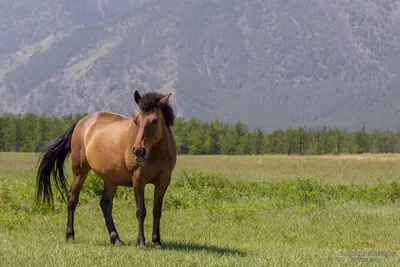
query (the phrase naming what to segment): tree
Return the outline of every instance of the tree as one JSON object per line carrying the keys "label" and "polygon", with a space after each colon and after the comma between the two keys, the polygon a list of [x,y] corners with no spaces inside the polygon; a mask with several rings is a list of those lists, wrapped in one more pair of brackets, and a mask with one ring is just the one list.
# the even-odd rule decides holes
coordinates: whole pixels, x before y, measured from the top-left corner
{"label": "tree", "polygon": [[172,130],[176,144],[177,152],[179,154],[187,154],[188,152],[187,134],[185,126],[185,122],[183,117],[177,117],[175,120],[174,125],[172,128]]}
{"label": "tree", "polygon": [[188,121],[187,125],[188,137],[188,153],[191,154],[197,155],[198,154],[204,154],[203,150],[204,146],[203,147],[204,141],[204,133],[201,132],[201,123],[199,119],[197,118],[193,118]]}
{"label": "tree", "polygon": [[2,138],[2,151],[15,151],[16,147],[16,143],[17,135],[16,131],[17,129],[16,122],[17,124],[17,116],[15,116],[9,113],[5,113],[2,117],[2,126],[0,129],[1,134]]}
{"label": "tree", "polygon": [[304,129],[305,128],[300,127],[298,130],[299,144],[299,151],[300,155],[304,155],[305,153],[306,148],[307,144],[307,135]]}
{"label": "tree", "polygon": [[248,127],[246,125],[239,121],[235,125],[232,129],[232,133],[235,145],[234,154],[238,154],[241,155],[246,154],[250,154],[251,152],[251,145]]}
{"label": "tree", "polygon": [[333,137],[334,149],[333,153],[335,154],[339,154],[342,153],[343,141],[344,143],[345,136],[343,132],[337,127],[335,127],[333,131]]}
{"label": "tree", "polygon": [[299,142],[299,133],[293,128],[288,128],[285,134],[285,149],[287,154],[290,155],[298,152]]}
{"label": "tree", "polygon": [[254,138],[253,145],[253,154],[258,155],[262,153],[263,145],[264,141],[264,137],[263,132],[259,126],[253,134]]}
{"label": "tree", "polygon": [[2,129],[4,129],[6,125],[5,126],[5,121],[3,117],[1,115],[0,117],[0,151],[4,151],[5,149],[5,142],[4,144],[5,139],[4,134],[4,130]]}
{"label": "tree", "polygon": [[38,142],[41,138],[40,134],[40,130],[37,122],[38,116],[32,113],[28,113],[20,117],[18,121],[17,133],[19,149],[23,152],[29,152],[36,151]]}
{"label": "tree", "polygon": [[234,154],[235,150],[236,142],[235,134],[234,133],[231,126],[228,124],[223,124],[221,128],[221,134],[219,135],[219,139],[218,141],[220,149],[222,154]]}
{"label": "tree", "polygon": [[316,129],[313,133],[313,153],[318,155],[322,154],[322,145],[321,131],[318,129]]}
{"label": "tree", "polygon": [[268,141],[269,153],[276,154],[281,154],[285,153],[285,144],[284,140],[285,136],[284,132],[281,130],[277,130],[275,131],[267,137]]}
{"label": "tree", "polygon": [[354,135],[355,147],[355,153],[362,153],[369,152],[369,136],[367,132],[366,131],[365,124],[363,124],[363,126],[361,130],[360,131],[356,131]]}
{"label": "tree", "polygon": [[206,154],[220,154],[219,140],[220,130],[220,126],[218,122],[211,122],[213,123],[208,123],[204,124],[205,128],[206,128],[205,133],[206,131],[205,135],[204,150]]}

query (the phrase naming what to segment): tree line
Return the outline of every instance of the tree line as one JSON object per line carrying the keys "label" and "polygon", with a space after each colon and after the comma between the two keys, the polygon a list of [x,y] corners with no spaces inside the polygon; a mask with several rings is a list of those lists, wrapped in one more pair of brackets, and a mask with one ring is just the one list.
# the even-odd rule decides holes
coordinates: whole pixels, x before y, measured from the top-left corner
{"label": "tree line", "polygon": [[20,152],[39,152],[43,150],[48,143],[50,141],[70,127],[70,125],[84,117],[86,114],[67,115],[60,117],[55,117],[43,115],[38,115],[30,113],[22,115],[15,115],[8,113],[4,113],[0,118],[0,151],[5,152],[9,152],[13,151]]}
{"label": "tree line", "polygon": [[[270,132],[265,132],[260,128],[252,130],[242,122],[231,124],[218,121],[206,122],[201,121],[197,118],[186,120],[182,117],[178,117],[172,129],[176,142],[178,154],[193,154],[197,155],[208,154],[245,155],[256,154],[298,154],[302,155],[311,154],[331,154],[380,153],[400,153],[400,131],[379,130],[367,131],[365,125],[358,130],[349,132],[338,127],[329,127],[325,126],[312,128],[305,127],[281,129]],[[73,123],[81,119],[87,114],[66,115],[59,117],[32,114],[16,115],[5,113],[0,118],[0,151],[35,152],[41,152],[49,142],[64,131]]]}
{"label": "tree line", "polygon": [[196,118],[191,119],[187,121],[182,118],[177,118],[173,131],[177,146],[178,153],[183,154],[227,154],[231,155],[262,154],[298,154],[302,155],[311,154],[339,154],[343,153],[347,154],[366,153],[396,153],[400,152],[400,131],[376,131],[368,132],[364,124],[360,130],[349,132],[338,127],[329,127],[325,126],[313,128],[300,127],[298,128],[289,128],[285,130],[280,129],[269,133],[262,131],[260,127],[251,131],[242,121],[235,124],[228,124],[217,121],[211,122],[202,122]]}

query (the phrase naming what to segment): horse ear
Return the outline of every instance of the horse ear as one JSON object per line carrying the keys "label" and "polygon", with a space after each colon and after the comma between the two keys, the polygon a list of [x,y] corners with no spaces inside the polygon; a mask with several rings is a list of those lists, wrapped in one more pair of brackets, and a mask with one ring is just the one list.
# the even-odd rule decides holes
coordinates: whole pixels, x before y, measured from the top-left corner
{"label": "horse ear", "polygon": [[134,98],[136,103],[139,104],[139,103],[141,99],[141,97],[138,91],[136,90],[135,89]]}
{"label": "horse ear", "polygon": [[171,93],[170,93],[164,97],[163,98],[159,100],[158,105],[162,108],[168,101],[171,95]]}

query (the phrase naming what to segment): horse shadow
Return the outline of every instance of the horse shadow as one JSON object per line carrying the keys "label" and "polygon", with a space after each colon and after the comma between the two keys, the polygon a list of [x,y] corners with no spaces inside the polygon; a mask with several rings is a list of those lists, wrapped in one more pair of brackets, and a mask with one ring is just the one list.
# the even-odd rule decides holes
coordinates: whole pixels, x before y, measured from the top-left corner
{"label": "horse shadow", "polygon": [[[167,251],[169,250],[172,251],[199,252],[204,252],[228,256],[235,256],[244,257],[247,253],[241,250],[227,247],[216,246],[216,245],[199,244],[191,242],[169,241],[163,241],[163,248],[160,250]],[[123,243],[122,247],[133,247],[137,246],[137,242],[129,241]],[[98,246],[110,246],[110,243],[103,241],[99,241],[94,243]],[[153,245],[150,241],[147,245],[146,249],[154,249]],[[115,246],[118,247],[120,246]]]}
{"label": "horse shadow", "polygon": [[[164,241],[162,250],[178,251],[195,252],[204,252],[228,256],[237,256],[242,257],[246,256],[246,252],[241,250],[227,247],[222,247],[214,245],[199,244],[191,242],[168,241]],[[123,243],[122,247],[126,247],[137,246],[137,242],[128,242]],[[103,241],[99,241],[94,243],[99,246],[111,246],[108,242]],[[153,244],[151,243],[147,243],[147,249],[154,249]]]}
{"label": "horse shadow", "polygon": [[220,255],[237,256],[243,257],[247,254],[243,251],[238,249],[236,249],[225,247],[221,247],[213,245],[199,244],[194,243],[190,242],[191,243],[182,242],[167,241],[163,242],[163,249],[166,250],[184,251],[201,252],[206,251],[204,252],[212,253]]}

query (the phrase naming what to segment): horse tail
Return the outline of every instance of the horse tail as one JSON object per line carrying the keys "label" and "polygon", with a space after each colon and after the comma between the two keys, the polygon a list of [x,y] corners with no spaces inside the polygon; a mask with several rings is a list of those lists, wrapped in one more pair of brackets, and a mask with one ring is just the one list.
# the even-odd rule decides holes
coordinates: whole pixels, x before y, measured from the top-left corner
{"label": "horse tail", "polygon": [[76,126],[77,122],[76,122],[63,133],[50,142],[42,153],[39,160],[39,165],[36,180],[36,202],[41,201],[48,204],[53,206],[54,201],[53,197],[53,193],[51,185],[51,177],[52,175],[55,184],[62,197],[62,198],[65,203],[65,195],[67,195],[69,190],[64,173],[64,163],[71,151],[71,143],[72,135]]}

